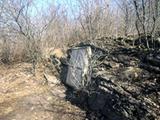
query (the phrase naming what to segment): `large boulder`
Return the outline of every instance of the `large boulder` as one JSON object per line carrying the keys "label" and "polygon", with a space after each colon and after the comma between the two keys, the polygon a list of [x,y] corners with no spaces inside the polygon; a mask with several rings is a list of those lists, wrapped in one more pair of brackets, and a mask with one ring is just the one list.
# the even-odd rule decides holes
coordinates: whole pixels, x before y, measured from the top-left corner
{"label": "large boulder", "polygon": [[70,59],[68,65],[68,70],[67,77],[65,83],[71,87],[78,90],[83,89],[87,87],[91,79],[91,55],[92,53],[91,48],[86,46],[87,47],[79,47],[73,48],[69,51],[71,51],[70,55]]}

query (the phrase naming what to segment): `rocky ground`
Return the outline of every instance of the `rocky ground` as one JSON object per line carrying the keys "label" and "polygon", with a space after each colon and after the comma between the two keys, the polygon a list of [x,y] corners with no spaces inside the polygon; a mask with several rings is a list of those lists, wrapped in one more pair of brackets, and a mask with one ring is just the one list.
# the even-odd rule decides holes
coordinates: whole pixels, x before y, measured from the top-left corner
{"label": "rocky ground", "polygon": [[[63,71],[67,66],[62,59],[62,63],[60,66],[46,65],[45,68],[39,66],[36,70],[36,75],[33,76],[31,64],[25,63],[21,63],[13,65],[0,65],[0,120],[71,120],[140,120],[160,120],[160,52],[143,49],[136,46],[134,47],[130,44],[130,40],[122,39],[101,38],[96,40],[81,42],[73,45],[70,47],[81,46],[90,46],[92,50],[92,79],[90,85],[84,90],[80,91],[76,91],[70,88],[65,85],[64,77],[67,72]],[[55,69],[57,69],[61,74],[57,73]],[[52,74],[54,70],[55,76]],[[59,80],[63,81],[63,85]]]}
{"label": "rocky ground", "polygon": [[[70,100],[74,104],[79,105],[84,109],[89,110],[88,115],[90,119],[105,120],[159,120],[160,118],[160,70],[160,52],[156,51],[147,50],[144,48],[140,48],[136,46],[133,47],[129,42],[130,41],[122,38],[114,40],[110,38],[103,38],[92,41],[88,41],[82,42],[72,46],[91,46],[93,54],[92,59],[92,77],[91,84],[85,92],[83,91],[80,96],[75,95],[77,99],[74,98]],[[84,97],[86,99],[80,99]],[[79,104],[84,104],[84,106]]]}
{"label": "rocky ground", "polygon": [[[19,63],[19,64],[3,66],[5,65],[0,65],[0,120],[81,120],[85,118],[85,111],[82,110],[77,107],[72,105],[70,102],[65,100],[65,99],[66,93],[65,95],[66,90],[64,86],[60,84],[52,84],[47,82],[44,77],[43,70],[40,66],[36,72],[36,76],[33,76],[32,71],[32,65],[27,63]],[[56,81],[56,79],[53,75],[53,80],[51,81]]]}

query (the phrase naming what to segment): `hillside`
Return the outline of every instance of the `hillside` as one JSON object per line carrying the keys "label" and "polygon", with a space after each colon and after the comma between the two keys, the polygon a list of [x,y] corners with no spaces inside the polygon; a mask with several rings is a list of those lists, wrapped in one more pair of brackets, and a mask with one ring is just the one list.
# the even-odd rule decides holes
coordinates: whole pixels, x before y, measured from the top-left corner
{"label": "hillside", "polygon": [[160,120],[160,0],[0,0],[0,120]]}

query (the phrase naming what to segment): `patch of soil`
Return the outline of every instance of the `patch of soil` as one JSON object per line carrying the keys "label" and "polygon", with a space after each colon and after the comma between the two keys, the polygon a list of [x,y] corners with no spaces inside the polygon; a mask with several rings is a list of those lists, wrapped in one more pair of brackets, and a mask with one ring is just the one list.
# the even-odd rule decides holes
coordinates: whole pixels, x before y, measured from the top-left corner
{"label": "patch of soil", "polygon": [[79,108],[73,105],[65,100],[65,89],[63,85],[55,85],[49,86],[45,81],[45,79],[43,75],[43,69],[39,66],[36,72],[36,76],[32,76],[32,65],[27,63],[19,63],[19,64],[3,66],[5,65],[0,65],[0,120],[81,120],[85,118],[85,111],[83,111]]}

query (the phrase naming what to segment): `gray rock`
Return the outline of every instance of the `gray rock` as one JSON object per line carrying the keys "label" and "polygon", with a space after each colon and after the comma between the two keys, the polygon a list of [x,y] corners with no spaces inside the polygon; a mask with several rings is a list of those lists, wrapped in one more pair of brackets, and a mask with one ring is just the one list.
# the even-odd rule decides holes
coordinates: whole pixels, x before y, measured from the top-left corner
{"label": "gray rock", "polygon": [[68,66],[68,71],[66,80],[66,84],[75,89],[78,90],[84,89],[89,83],[91,79],[91,68],[90,63],[91,65],[91,56],[92,52],[90,47],[78,47],[71,49],[71,51],[70,58]]}
{"label": "gray rock", "polygon": [[55,85],[60,84],[60,82],[55,76],[51,75],[45,73],[44,76],[46,80],[47,83],[50,84],[54,84]]}

